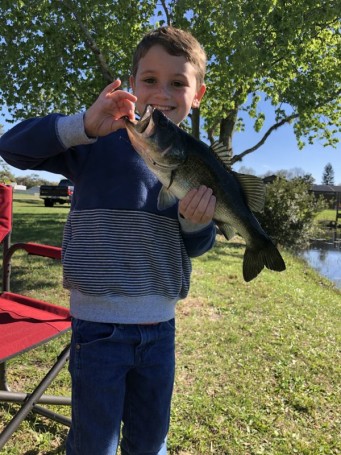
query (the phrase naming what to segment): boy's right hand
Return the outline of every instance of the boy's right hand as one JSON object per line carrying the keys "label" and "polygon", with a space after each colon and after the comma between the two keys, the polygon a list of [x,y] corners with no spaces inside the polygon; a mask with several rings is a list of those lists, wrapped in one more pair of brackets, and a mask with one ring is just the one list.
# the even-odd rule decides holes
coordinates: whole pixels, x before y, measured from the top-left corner
{"label": "boy's right hand", "polygon": [[121,84],[121,80],[116,80],[105,88],[94,103],[86,110],[84,117],[84,123],[85,133],[90,137],[104,136],[126,126],[122,117],[128,117],[131,121],[135,121],[135,108],[134,104],[138,98],[126,91],[118,90],[117,89]]}

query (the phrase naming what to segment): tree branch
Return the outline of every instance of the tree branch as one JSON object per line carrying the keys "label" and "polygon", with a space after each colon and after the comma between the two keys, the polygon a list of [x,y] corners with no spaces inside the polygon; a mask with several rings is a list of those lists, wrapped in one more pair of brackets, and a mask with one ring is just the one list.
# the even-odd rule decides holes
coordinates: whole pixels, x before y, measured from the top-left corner
{"label": "tree branch", "polygon": [[270,135],[276,130],[280,127],[287,123],[289,123],[294,119],[299,117],[299,114],[292,114],[273,125],[268,129],[259,142],[252,147],[237,155],[234,155],[231,160],[231,165],[238,161],[240,161],[247,155],[253,152],[262,146]]}
{"label": "tree branch", "polygon": [[[289,123],[294,119],[299,117],[299,113],[296,113],[284,118],[280,121],[270,127],[266,132],[260,141],[252,147],[239,154],[232,157],[231,161],[231,165],[236,162],[240,161],[247,155],[253,152],[262,146],[273,131],[277,130],[280,127],[287,123]],[[333,95],[326,99],[315,105],[313,109],[316,110],[333,101],[341,94],[341,89],[338,89]]]}
{"label": "tree branch", "polygon": [[218,120],[211,128],[208,128],[207,132],[208,138],[211,144],[212,145],[215,141],[214,136],[214,132],[217,127],[219,124]]}
{"label": "tree branch", "polygon": [[84,35],[86,43],[94,55],[98,63],[101,72],[105,80],[110,84],[115,78],[114,74],[112,73],[111,69],[107,63],[105,58],[91,34],[73,7],[72,3],[64,2],[63,3],[70,11],[74,15],[75,19]]}
{"label": "tree branch", "polygon": [[167,25],[170,26],[173,24],[173,20],[172,15],[169,11],[165,0],[161,0],[161,3],[164,10],[164,12],[166,16],[167,21]]}

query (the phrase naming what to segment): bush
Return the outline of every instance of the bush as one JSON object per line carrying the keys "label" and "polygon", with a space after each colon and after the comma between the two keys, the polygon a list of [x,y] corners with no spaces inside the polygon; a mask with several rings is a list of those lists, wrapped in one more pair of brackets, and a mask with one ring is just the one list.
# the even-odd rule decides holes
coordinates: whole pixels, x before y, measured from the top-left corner
{"label": "bush", "polygon": [[309,191],[311,184],[302,178],[296,178],[289,180],[277,177],[274,181],[266,186],[266,194],[264,212],[257,216],[261,224],[274,241],[291,250],[297,250],[305,248],[309,244],[309,240],[313,235],[315,229],[314,220],[317,213],[324,208],[325,204],[322,199],[316,199]]}

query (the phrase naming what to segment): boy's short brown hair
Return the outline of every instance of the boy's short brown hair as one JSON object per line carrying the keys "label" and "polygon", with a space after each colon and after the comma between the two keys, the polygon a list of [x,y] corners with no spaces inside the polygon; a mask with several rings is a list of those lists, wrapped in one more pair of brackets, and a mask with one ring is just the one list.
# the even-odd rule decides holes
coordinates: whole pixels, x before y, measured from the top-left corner
{"label": "boy's short brown hair", "polygon": [[135,78],[136,76],[140,59],[144,57],[151,47],[155,45],[162,45],[170,55],[177,56],[183,56],[194,66],[197,71],[197,81],[200,86],[204,81],[207,57],[205,52],[196,39],[192,34],[186,31],[169,26],[164,26],[147,33],[138,44],[133,56],[133,61],[132,74]]}

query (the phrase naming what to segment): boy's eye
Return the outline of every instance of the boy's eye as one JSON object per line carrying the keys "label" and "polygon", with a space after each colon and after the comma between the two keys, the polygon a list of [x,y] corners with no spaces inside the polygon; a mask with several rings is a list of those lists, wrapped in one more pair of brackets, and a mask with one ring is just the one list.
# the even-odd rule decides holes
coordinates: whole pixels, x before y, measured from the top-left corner
{"label": "boy's eye", "polygon": [[[158,83],[157,79],[153,77],[148,77],[144,79],[143,78],[143,82],[148,85],[154,85]],[[170,85],[176,88],[180,88],[185,86],[186,84],[186,83],[182,81],[177,80],[171,82]]]}
{"label": "boy's eye", "polygon": [[148,84],[153,84],[157,81],[156,80],[155,78],[148,78],[144,79],[144,82]]}
{"label": "boy's eye", "polygon": [[180,81],[174,81],[173,84],[173,86],[178,87],[182,87],[186,84],[184,82]]}

